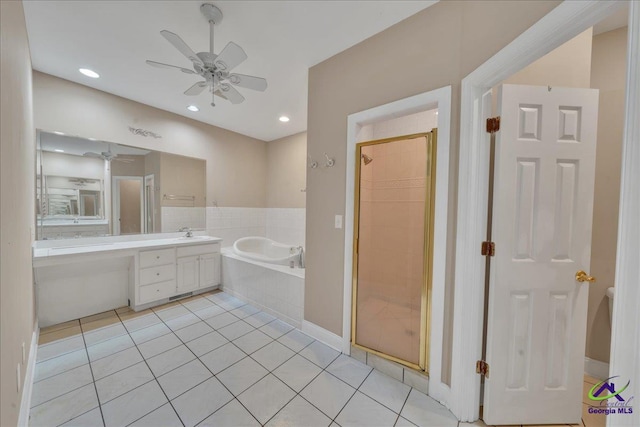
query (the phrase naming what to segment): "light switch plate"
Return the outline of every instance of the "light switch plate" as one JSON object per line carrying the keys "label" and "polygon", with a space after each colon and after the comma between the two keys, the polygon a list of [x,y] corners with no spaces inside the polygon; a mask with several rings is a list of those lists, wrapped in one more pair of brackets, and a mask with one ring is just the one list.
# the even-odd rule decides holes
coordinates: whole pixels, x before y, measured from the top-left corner
{"label": "light switch plate", "polygon": [[338,229],[342,229],[343,219],[342,215],[335,215],[335,228]]}

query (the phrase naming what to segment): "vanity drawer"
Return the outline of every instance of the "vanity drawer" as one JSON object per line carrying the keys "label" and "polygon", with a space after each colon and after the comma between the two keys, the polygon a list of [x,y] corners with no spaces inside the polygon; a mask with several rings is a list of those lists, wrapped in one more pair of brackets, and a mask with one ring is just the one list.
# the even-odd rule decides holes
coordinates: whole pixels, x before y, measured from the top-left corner
{"label": "vanity drawer", "polygon": [[213,244],[191,245],[193,246],[177,247],[177,258],[182,257],[199,255],[211,253],[220,252],[220,248],[219,243],[213,243]]}
{"label": "vanity drawer", "polygon": [[145,286],[141,286],[139,289],[140,295],[139,293],[140,302],[143,303],[153,301],[171,296],[176,293],[176,280],[170,280]]}
{"label": "vanity drawer", "polygon": [[147,285],[152,283],[156,283],[165,281],[175,279],[176,273],[176,268],[175,264],[170,264],[161,266],[142,269],[140,269],[140,285],[142,286]]}
{"label": "vanity drawer", "polygon": [[141,251],[139,259],[140,264],[140,268],[144,268],[163,265],[167,264],[171,264],[175,263],[175,252],[173,248],[168,249],[164,249],[147,251]]}

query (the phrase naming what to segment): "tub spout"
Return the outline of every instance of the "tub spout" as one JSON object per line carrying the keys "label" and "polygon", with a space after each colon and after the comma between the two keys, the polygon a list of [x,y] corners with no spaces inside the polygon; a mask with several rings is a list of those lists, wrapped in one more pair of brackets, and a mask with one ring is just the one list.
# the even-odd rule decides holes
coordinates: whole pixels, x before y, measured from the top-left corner
{"label": "tub spout", "polygon": [[299,268],[305,268],[305,261],[304,248],[301,246],[300,246],[297,248],[299,252],[298,263]]}

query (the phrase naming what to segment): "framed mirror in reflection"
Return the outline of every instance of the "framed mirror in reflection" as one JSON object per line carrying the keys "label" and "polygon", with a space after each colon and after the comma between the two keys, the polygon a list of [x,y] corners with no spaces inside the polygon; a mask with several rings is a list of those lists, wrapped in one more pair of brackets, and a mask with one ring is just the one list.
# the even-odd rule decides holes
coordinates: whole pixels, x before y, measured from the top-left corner
{"label": "framed mirror in reflection", "polygon": [[206,160],[135,147],[39,130],[37,134],[37,174],[36,178],[37,240],[88,237],[148,233],[175,232],[184,227],[196,230],[205,228],[206,185]]}

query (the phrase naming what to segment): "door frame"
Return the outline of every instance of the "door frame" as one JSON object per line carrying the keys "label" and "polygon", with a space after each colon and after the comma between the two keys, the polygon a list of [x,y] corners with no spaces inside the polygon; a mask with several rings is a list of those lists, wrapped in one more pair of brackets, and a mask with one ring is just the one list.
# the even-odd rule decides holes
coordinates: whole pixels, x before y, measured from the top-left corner
{"label": "door frame", "polygon": [[140,181],[141,185],[140,193],[141,209],[141,234],[144,234],[144,184],[145,186],[144,178],[140,176],[112,176],[112,210],[113,226],[112,235],[121,235],[120,231],[120,221],[115,221],[115,219],[120,217],[120,189],[118,183],[122,180],[133,180]]}
{"label": "door frame", "polygon": [[[155,218],[156,214],[155,203],[155,174],[149,174],[144,176],[143,204],[144,206],[144,224],[143,229],[145,234],[154,233],[155,231]],[[151,202],[150,207],[146,195],[146,189],[151,183],[151,194],[150,198]],[[149,214],[149,211],[151,211],[151,227],[153,229],[149,232],[147,218]]]}
{"label": "door frame", "polygon": [[351,330],[353,254],[354,208],[356,154],[356,145],[358,141],[358,133],[364,125],[432,109],[438,108],[438,146],[436,162],[436,188],[434,212],[434,244],[431,299],[432,303],[430,333],[429,366],[429,395],[440,401],[448,401],[450,387],[442,379],[442,347],[443,339],[445,292],[445,279],[447,252],[449,185],[449,164],[451,113],[451,85],[440,88],[349,115],[347,121],[345,208],[344,227],[344,268],[343,285],[342,352],[347,355],[351,355]]}
{"label": "door frame", "polygon": [[[461,105],[456,252],[451,390],[451,395],[447,405],[460,421],[473,421],[479,418],[481,377],[474,370],[475,362],[481,358],[483,334],[485,260],[478,249],[486,234],[489,163],[489,145],[483,129],[483,95],[498,83],[589,28],[624,5],[629,4],[627,84],[618,239],[618,255],[616,263],[616,290],[612,332],[610,373],[636,379],[640,374],[640,360],[636,353],[640,345],[640,316],[635,308],[640,304],[640,289],[636,286],[640,271],[636,260],[640,257],[640,232],[637,219],[640,215],[640,194],[637,190],[637,184],[640,180],[640,123],[636,119],[640,114],[640,2],[597,0],[586,2],[565,1],[462,80],[461,89]],[[608,425],[640,425],[640,410],[632,416],[608,416]]]}

